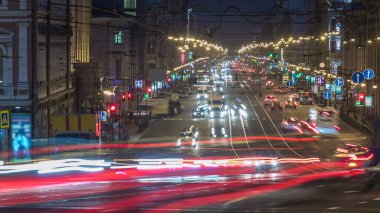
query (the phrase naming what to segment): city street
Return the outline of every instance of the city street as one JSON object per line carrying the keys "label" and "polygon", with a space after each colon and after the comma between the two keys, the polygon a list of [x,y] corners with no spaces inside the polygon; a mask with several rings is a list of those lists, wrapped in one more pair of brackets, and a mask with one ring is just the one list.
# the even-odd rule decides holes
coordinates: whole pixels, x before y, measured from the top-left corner
{"label": "city street", "polygon": [[[239,99],[247,108],[248,117],[228,115],[224,118],[192,118],[192,109],[198,104],[194,95],[182,100],[184,111],[180,115],[152,120],[150,127],[141,136],[139,140],[129,142],[106,143],[101,150],[63,153],[59,158],[76,158],[80,157],[102,159],[113,163],[101,172],[90,173],[52,174],[38,175],[33,172],[24,172],[11,179],[9,175],[0,177],[3,190],[0,206],[6,207],[2,212],[15,212],[31,208],[48,210],[52,212],[59,212],[69,210],[73,212],[90,212],[94,210],[155,212],[160,211],[225,211],[242,212],[253,208],[262,212],[349,212],[362,211],[364,205],[367,212],[375,211],[380,201],[378,196],[379,186],[365,194],[361,193],[366,184],[363,170],[346,170],[346,165],[334,159],[333,155],[336,148],[345,142],[366,144],[367,140],[365,136],[343,123],[338,123],[342,128],[340,135],[332,137],[301,137],[295,134],[282,132],[280,124],[284,116],[307,117],[308,106],[271,112],[270,107],[263,108],[263,100],[267,94],[271,94],[271,90],[262,89],[262,97],[257,86],[245,84],[246,76],[240,74],[237,81],[224,81],[227,106]],[[200,135],[196,147],[187,146],[176,148],[176,142],[180,131],[193,125],[199,128]],[[277,167],[271,169],[259,168],[256,163],[260,157],[279,159]],[[228,137],[223,138],[211,138],[210,129],[216,126],[225,126]],[[30,179],[26,185],[18,183],[26,179]],[[284,99],[283,95],[277,95],[280,100]]]}
{"label": "city street", "polygon": [[380,0],[278,0],[258,1],[236,0],[33,0],[0,0],[0,213],[91,213],[95,212],[108,213],[208,212],[329,213],[380,213],[380,207]]}

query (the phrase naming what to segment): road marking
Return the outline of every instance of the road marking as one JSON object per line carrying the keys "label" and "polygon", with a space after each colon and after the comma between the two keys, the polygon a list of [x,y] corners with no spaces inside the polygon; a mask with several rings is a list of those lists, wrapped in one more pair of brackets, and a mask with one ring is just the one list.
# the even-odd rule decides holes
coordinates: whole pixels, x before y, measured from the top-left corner
{"label": "road marking", "polygon": [[326,209],[330,210],[336,210],[342,208],[340,207],[330,207]]}
{"label": "road marking", "polygon": [[380,197],[376,198],[372,199],[375,201],[380,201]]}
{"label": "road marking", "polygon": [[343,193],[347,194],[358,193],[360,191],[343,191]]}
{"label": "road marking", "polygon": [[322,188],[326,186],[324,185],[315,186],[318,188]]}
{"label": "road marking", "polygon": [[365,204],[369,202],[367,201],[362,201],[357,203],[361,204]]}
{"label": "road marking", "polygon": [[161,119],[166,121],[171,120],[183,120],[183,118],[163,118],[165,119]]}

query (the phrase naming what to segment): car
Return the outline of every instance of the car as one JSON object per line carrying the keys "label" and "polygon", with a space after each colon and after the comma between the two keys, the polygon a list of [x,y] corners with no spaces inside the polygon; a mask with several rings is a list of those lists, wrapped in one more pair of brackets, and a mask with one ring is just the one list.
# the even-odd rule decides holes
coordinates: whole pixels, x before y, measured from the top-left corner
{"label": "car", "polygon": [[299,122],[299,125],[305,133],[306,134],[317,135],[321,134],[320,133],[317,129],[314,124],[304,120],[303,120]]}
{"label": "car", "polygon": [[210,112],[209,114],[210,118],[224,118],[226,114],[226,113],[223,107],[212,107],[210,108]]}
{"label": "car", "polygon": [[238,116],[247,117],[246,106],[244,104],[238,103],[232,103],[230,107],[230,111],[232,116]]}
{"label": "car", "polygon": [[196,106],[198,107],[194,107],[192,111],[192,118],[200,117],[205,118],[205,117],[208,113],[208,107]]}
{"label": "car", "polygon": [[177,148],[179,148],[185,146],[189,146],[196,147],[196,141],[198,140],[199,134],[199,129],[192,125],[191,127],[180,132],[180,135],[178,139],[177,140]]}
{"label": "car", "polygon": [[277,102],[277,98],[273,95],[268,95],[264,100],[264,106],[268,106],[272,105],[273,102]]}
{"label": "car", "polygon": [[280,110],[281,111],[283,111],[283,104],[277,101],[273,102],[272,101],[271,107],[271,111],[275,111],[276,109],[276,108]]}
{"label": "car", "polygon": [[374,155],[370,149],[368,147],[356,144],[351,144],[347,143],[342,146],[338,147],[337,146],[334,157],[342,160],[342,161],[347,163],[348,167],[355,168],[363,166],[368,166],[371,160],[373,159]]}
{"label": "car", "polygon": [[266,89],[273,89],[274,83],[272,81],[268,81],[267,83],[266,81]]}
{"label": "car", "polygon": [[281,129],[282,129],[284,133],[291,132],[295,132],[303,134],[303,131],[301,125],[300,127],[300,123],[297,118],[291,117],[287,119],[285,117],[281,123]]}
{"label": "car", "polygon": [[290,108],[292,108],[297,109],[298,105],[298,104],[294,99],[290,98],[288,98],[284,103],[284,105],[285,109]]}
{"label": "car", "polygon": [[213,138],[222,137],[228,137],[228,136],[224,127],[225,126],[219,126],[215,127],[212,127],[210,131],[211,135]]}
{"label": "car", "polygon": [[312,97],[307,95],[303,96],[302,95],[299,99],[299,101],[301,105],[313,105],[314,103],[314,101]]}

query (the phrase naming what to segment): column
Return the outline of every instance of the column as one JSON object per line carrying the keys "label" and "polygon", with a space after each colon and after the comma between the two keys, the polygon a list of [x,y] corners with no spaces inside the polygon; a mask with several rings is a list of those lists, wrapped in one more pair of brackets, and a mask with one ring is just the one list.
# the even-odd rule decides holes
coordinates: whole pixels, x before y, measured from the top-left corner
{"label": "column", "polygon": [[20,22],[18,23],[19,31],[19,49],[18,47],[19,52],[19,56],[18,60],[19,64],[19,84],[24,85],[28,85],[28,74],[27,72],[28,68],[27,64],[28,60],[28,48],[27,50],[28,42],[28,33],[27,28],[29,24],[28,22]]}

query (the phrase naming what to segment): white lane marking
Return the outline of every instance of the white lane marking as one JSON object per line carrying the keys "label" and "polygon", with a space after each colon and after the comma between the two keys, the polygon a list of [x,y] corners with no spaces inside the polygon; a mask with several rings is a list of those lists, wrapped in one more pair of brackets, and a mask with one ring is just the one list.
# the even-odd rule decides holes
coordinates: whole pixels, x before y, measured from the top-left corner
{"label": "white lane marking", "polygon": [[360,201],[362,202],[358,202],[358,204],[365,204],[369,202],[367,201]]}
{"label": "white lane marking", "polygon": [[372,199],[375,201],[380,201],[380,197],[376,198]]}
{"label": "white lane marking", "polygon": [[[231,113],[229,109],[228,111],[228,115],[229,125],[230,135],[229,133],[230,143],[231,147],[234,153],[237,157],[238,158],[240,158],[238,154],[236,152],[233,146],[232,133],[232,128],[231,117]],[[230,101],[229,94],[227,92],[227,96],[229,103]],[[227,82],[226,83],[225,81],[226,85],[228,85]]]}
{"label": "white lane marking", "polygon": [[360,191],[343,191],[343,193],[347,194],[358,193]]}
{"label": "white lane marking", "polygon": [[240,117],[240,119],[244,135],[246,143],[250,151],[251,153],[252,151],[247,139],[247,136],[244,123],[241,115],[239,115]]}
{"label": "white lane marking", "polygon": [[315,186],[318,188],[322,188],[326,186],[324,185]]}
{"label": "white lane marking", "polygon": [[340,207],[330,207],[326,209],[330,210],[336,210],[342,208]]}

